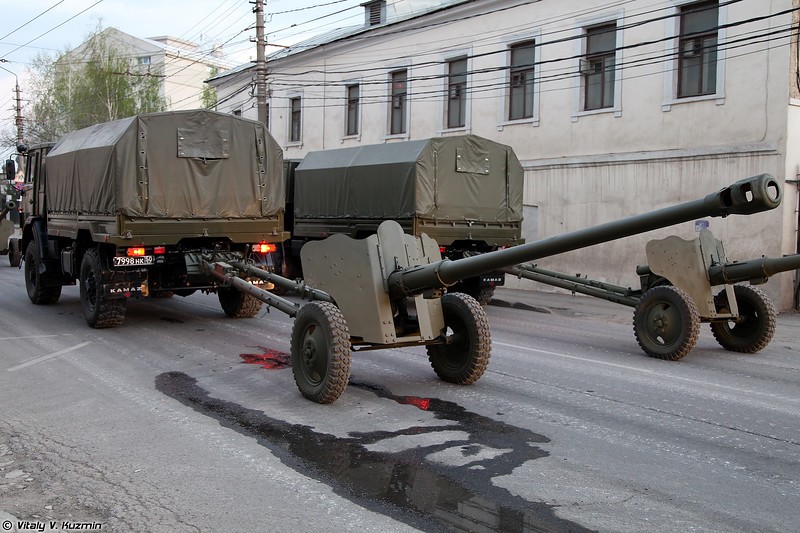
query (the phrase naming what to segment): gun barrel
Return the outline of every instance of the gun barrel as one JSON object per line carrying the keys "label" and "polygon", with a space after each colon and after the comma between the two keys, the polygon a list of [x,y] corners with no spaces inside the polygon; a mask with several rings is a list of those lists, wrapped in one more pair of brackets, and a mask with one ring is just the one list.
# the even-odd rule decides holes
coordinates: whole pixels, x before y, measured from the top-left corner
{"label": "gun barrel", "polygon": [[764,257],[752,260],[714,265],[710,267],[708,273],[711,285],[731,284],[746,281],[766,282],[768,278],[778,273],[791,270],[800,269],[800,253],[777,258]]}
{"label": "gun barrel", "polygon": [[16,203],[13,201],[7,201],[0,212],[0,220],[4,219],[8,213],[10,211],[15,208],[16,208]]}
{"label": "gun barrel", "polygon": [[768,173],[740,180],[700,199],[584,229],[497,251],[456,260],[446,260],[395,272],[388,277],[389,291],[396,296],[416,294],[429,290],[449,286],[462,279],[480,275],[487,272],[594,245],[705,217],[725,217],[732,214],[753,214],[776,208],[782,202],[782,190],[778,181]]}

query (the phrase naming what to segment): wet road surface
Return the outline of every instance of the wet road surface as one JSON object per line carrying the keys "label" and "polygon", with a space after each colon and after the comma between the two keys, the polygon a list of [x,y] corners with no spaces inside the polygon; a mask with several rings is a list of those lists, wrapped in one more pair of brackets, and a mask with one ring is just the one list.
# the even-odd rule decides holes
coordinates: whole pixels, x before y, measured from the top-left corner
{"label": "wet road surface", "polygon": [[225,319],[213,294],[131,303],[124,326],[113,330],[91,330],[81,315],[76,288],[66,288],[57,306],[36,307],[28,302],[19,270],[0,268],[0,293],[8,304],[0,312],[6,330],[0,351],[0,510],[17,518],[98,521],[105,531],[331,530],[422,531],[790,531],[800,520],[800,362],[797,357],[800,321],[796,315],[781,316],[776,339],[763,353],[751,356],[724,352],[704,330],[697,348],[679,363],[644,357],[634,340],[628,308],[557,296],[505,290],[487,310],[493,334],[492,360],[484,378],[468,387],[445,384],[436,378],[421,348],[354,353],[351,383],[340,400],[325,407],[304,400],[295,388],[287,358],[291,320],[276,311],[245,320]]}

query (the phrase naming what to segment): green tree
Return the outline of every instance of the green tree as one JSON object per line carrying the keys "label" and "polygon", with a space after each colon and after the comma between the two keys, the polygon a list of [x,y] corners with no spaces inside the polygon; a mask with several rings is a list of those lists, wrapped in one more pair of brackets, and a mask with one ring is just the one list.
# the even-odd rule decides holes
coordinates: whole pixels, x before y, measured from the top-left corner
{"label": "green tree", "polygon": [[165,99],[159,94],[162,77],[161,70],[151,65],[138,66],[127,49],[113,38],[112,30],[98,27],[78,49],[57,54],[54,59],[45,54],[39,54],[34,60],[31,67],[31,103],[29,116],[28,137],[30,141],[54,141],[64,133],[96,124],[148,112],[163,111],[167,107]]}
{"label": "green tree", "polygon": [[[203,89],[201,100],[202,108],[209,109],[215,109],[217,104],[217,91],[216,87],[206,84]],[[221,71],[217,66],[211,66],[209,73],[209,78],[216,76]]]}

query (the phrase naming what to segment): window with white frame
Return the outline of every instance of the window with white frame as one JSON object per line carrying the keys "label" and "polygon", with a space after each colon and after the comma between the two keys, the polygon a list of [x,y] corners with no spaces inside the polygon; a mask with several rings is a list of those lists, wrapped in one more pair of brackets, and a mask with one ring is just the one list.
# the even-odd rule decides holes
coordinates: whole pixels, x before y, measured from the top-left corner
{"label": "window with white frame", "polygon": [[290,98],[290,131],[289,142],[300,142],[302,138],[302,118],[301,114],[302,110],[302,106],[301,97],[297,96],[297,97]]}
{"label": "window with white frame", "polygon": [[466,127],[466,116],[467,64],[467,58],[464,57],[448,61],[448,91],[446,99],[446,127],[449,129]]}
{"label": "window with white frame", "polygon": [[390,125],[389,132],[393,135],[406,133],[407,91],[407,85],[408,79],[407,70],[400,70],[391,73],[390,115]]}
{"label": "window with white frame", "polygon": [[354,84],[346,86],[346,110],[345,131],[345,135],[351,136],[359,134],[359,115],[360,93],[360,88],[358,84]]}
{"label": "window with white frame", "polygon": [[583,109],[587,111],[613,107],[615,95],[615,82],[617,26],[615,22],[592,27],[585,29],[585,56],[581,61],[581,71],[584,93]]}
{"label": "window with white frame", "polygon": [[535,41],[527,41],[510,46],[510,71],[508,101],[508,120],[514,120],[532,118],[534,114],[535,68]]}
{"label": "window with white frame", "polygon": [[717,93],[717,54],[719,23],[719,5],[717,1],[694,3],[682,6],[680,10],[680,33],[678,45],[678,66],[677,97],[682,98],[713,94]]}

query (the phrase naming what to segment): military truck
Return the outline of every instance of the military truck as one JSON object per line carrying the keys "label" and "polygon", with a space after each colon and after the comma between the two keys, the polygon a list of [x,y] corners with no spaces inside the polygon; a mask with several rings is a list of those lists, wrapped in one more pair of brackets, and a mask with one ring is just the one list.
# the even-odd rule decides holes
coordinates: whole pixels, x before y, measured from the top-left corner
{"label": "military truck", "polygon": [[122,324],[128,299],[190,294],[197,290],[216,292],[224,313],[232,317],[252,317],[260,310],[261,302],[235,289],[221,286],[202,272],[201,257],[219,260],[249,260],[267,270],[273,268],[271,251],[288,238],[283,219],[285,197],[281,149],[261,123],[212,111],[194,110],[140,115],[97,125],[67,134],[55,144],[42,144],[25,149],[24,220],[20,239],[12,239],[8,248],[21,251],[28,297],[35,304],[56,304],[65,285],[79,284],[81,305],[88,324],[98,329]]}
{"label": "military truck", "polygon": [[[285,169],[288,174],[287,189],[293,189],[293,222],[289,228],[292,234],[291,246],[287,253],[285,276],[301,277],[299,256],[301,248],[309,241],[322,239],[335,234],[343,234],[355,238],[364,238],[375,233],[384,220],[396,220],[405,232],[417,236],[425,233],[439,244],[442,255],[448,259],[459,259],[470,253],[484,253],[524,242],[521,237],[523,182],[523,169],[511,147],[473,135],[462,135],[396,143],[392,143],[310,152],[299,162],[287,162]],[[490,300],[495,287],[504,284],[504,274],[498,270],[460,281],[452,290],[469,294],[485,304]]]}

